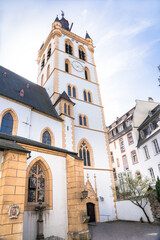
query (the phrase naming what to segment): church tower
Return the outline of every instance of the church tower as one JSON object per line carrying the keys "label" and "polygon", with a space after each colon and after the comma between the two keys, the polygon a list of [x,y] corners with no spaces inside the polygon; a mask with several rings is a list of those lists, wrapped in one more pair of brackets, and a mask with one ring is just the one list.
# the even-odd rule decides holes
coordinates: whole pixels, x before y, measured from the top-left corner
{"label": "church tower", "polygon": [[72,151],[78,152],[79,157],[84,158],[84,176],[85,188],[88,192],[88,197],[83,201],[86,201],[87,212],[90,217],[90,221],[104,221],[116,219],[116,209],[114,192],[112,191],[113,183],[113,176],[109,151],[108,137],[107,136],[102,103],[94,58],[94,49],[93,42],[88,33],[87,32],[85,38],[80,37],[72,32],[68,22],[64,17],[63,11],[61,20],[57,16],[55,20],[52,24],[52,29],[43,45],[41,47],[38,53],[38,84],[45,88],[60,117],[64,120],[62,124],[62,147]]}

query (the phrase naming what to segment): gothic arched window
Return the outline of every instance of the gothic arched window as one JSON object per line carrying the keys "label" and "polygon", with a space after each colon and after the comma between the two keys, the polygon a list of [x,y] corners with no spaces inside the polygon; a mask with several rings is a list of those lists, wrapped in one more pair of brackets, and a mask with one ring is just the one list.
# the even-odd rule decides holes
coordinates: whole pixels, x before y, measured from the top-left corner
{"label": "gothic arched window", "polygon": [[83,91],[84,102],[85,101],[87,101],[87,98],[86,91]]}
{"label": "gothic arched window", "polygon": [[88,94],[88,102],[91,102],[91,95],[89,91]]}
{"label": "gothic arched window", "polygon": [[48,48],[47,56],[47,60],[50,58],[51,54],[51,43]]}
{"label": "gothic arched window", "polygon": [[82,118],[80,114],[79,119],[79,125],[82,125]]}
{"label": "gothic arched window", "polygon": [[86,143],[83,141],[80,146],[79,151],[79,155],[83,160],[84,158],[84,166],[91,166],[90,156],[90,152]]}
{"label": "gothic arched window", "polygon": [[45,64],[45,56],[44,54],[42,59],[41,66],[41,70],[42,70]]}
{"label": "gothic arched window", "polygon": [[86,117],[84,115],[83,120],[84,126],[88,126],[87,125]]}
{"label": "gothic arched window", "polygon": [[79,58],[85,61],[86,59],[85,49],[81,46],[79,48]]}
{"label": "gothic arched window", "polygon": [[65,61],[65,72],[69,72],[69,65],[67,61]]}
{"label": "gothic arched window", "polygon": [[33,203],[40,202],[45,202],[45,175],[39,163],[35,163],[37,164],[34,164],[29,173],[28,190],[28,202],[35,202]]}
{"label": "gothic arched window", "polygon": [[70,106],[68,104],[68,114],[70,117]]}
{"label": "gothic arched window", "polygon": [[72,90],[73,92],[73,97],[76,98],[76,90],[74,86]]}
{"label": "gothic arched window", "polygon": [[66,114],[67,113],[66,104],[65,102],[64,104],[64,113]]}
{"label": "gothic arched window", "polygon": [[68,89],[68,96],[71,96],[71,86],[69,84]]}
{"label": "gothic arched window", "polygon": [[85,75],[85,79],[88,80],[90,80],[90,73],[88,68],[86,66],[84,70]]}
{"label": "gothic arched window", "polygon": [[49,132],[47,131],[45,131],[42,136],[42,143],[49,145],[51,145],[51,136]]}
{"label": "gothic arched window", "polygon": [[65,42],[65,52],[71,55],[73,55],[73,47],[71,41],[67,40]]}
{"label": "gothic arched window", "polygon": [[85,79],[88,80],[88,74],[86,68],[85,71]]}
{"label": "gothic arched window", "polygon": [[7,134],[12,135],[13,123],[13,118],[12,116],[9,112],[5,114],[2,119],[1,127],[0,132]]}
{"label": "gothic arched window", "polygon": [[65,72],[71,73],[71,65],[69,60],[67,58],[65,61]]}

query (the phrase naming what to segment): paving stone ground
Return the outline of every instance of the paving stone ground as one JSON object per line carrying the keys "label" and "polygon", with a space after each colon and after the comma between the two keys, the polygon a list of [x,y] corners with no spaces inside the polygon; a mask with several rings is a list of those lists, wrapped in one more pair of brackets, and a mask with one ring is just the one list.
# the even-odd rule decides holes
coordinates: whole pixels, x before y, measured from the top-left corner
{"label": "paving stone ground", "polygon": [[140,223],[135,222],[117,221],[113,221],[115,222],[96,223],[96,225],[89,225],[89,229],[91,234],[91,239],[94,240],[160,240],[160,224],[156,224]]}

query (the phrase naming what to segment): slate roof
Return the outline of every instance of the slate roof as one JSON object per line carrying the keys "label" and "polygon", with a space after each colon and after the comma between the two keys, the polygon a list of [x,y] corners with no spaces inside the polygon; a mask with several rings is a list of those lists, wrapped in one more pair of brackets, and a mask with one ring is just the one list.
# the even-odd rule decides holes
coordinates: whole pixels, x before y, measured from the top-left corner
{"label": "slate roof", "polygon": [[63,28],[69,31],[69,23],[63,16],[62,19],[60,21],[61,25],[62,23],[62,28]]}
{"label": "slate roof", "polygon": [[54,22],[56,21],[60,22],[59,17],[58,19],[58,14]]}
{"label": "slate roof", "polygon": [[5,139],[6,145],[6,150],[7,148],[7,141],[10,145],[12,141],[12,144],[15,144],[19,146],[19,149],[16,150],[20,150],[20,149],[24,151],[24,152],[26,151],[31,152],[27,150],[26,150],[19,145],[17,144],[19,143],[28,145],[42,148],[52,150],[58,152],[60,152],[68,154],[73,157],[80,160],[84,160],[79,157],[78,157],[77,153],[60,148],[52,146],[50,146],[46,144],[25,138],[17,136],[9,135],[2,133],[0,133],[0,145],[2,140],[4,141]]}
{"label": "slate roof", "polygon": [[86,34],[85,39],[87,38],[91,38],[90,37],[88,33],[87,31]]}
{"label": "slate roof", "polygon": [[4,139],[1,139],[0,137],[0,149],[14,150],[18,150],[18,151],[30,153],[31,152],[27,150],[19,145],[13,141],[8,140]]}
{"label": "slate roof", "polygon": [[[59,116],[51,102],[47,92],[44,88],[32,82],[1,66],[0,67],[0,95],[2,95],[9,98],[29,106],[36,110],[41,112],[58,119],[62,120]],[[20,96],[23,95],[24,90],[24,96]],[[19,94],[22,93],[21,95]]]}
{"label": "slate roof", "polygon": [[71,100],[65,91],[62,91],[64,92],[60,95],[59,96],[57,100],[54,105],[55,105],[61,100],[59,99],[64,99],[70,102],[75,105],[75,103],[71,101]]}
{"label": "slate roof", "polygon": [[148,115],[146,118],[141,124],[138,129],[144,128],[142,127],[149,122],[151,119],[153,115],[154,118],[155,113],[159,111],[160,109],[160,104],[158,104],[155,108],[150,111],[151,112],[151,116]]}

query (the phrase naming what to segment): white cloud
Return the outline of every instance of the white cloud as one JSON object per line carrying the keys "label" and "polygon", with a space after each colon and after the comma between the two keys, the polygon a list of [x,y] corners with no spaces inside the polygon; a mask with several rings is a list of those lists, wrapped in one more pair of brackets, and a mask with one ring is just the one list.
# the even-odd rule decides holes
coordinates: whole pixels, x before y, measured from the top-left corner
{"label": "white cloud", "polygon": [[82,15],[86,15],[87,13],[87,9],[85,9],[82,11]]}

